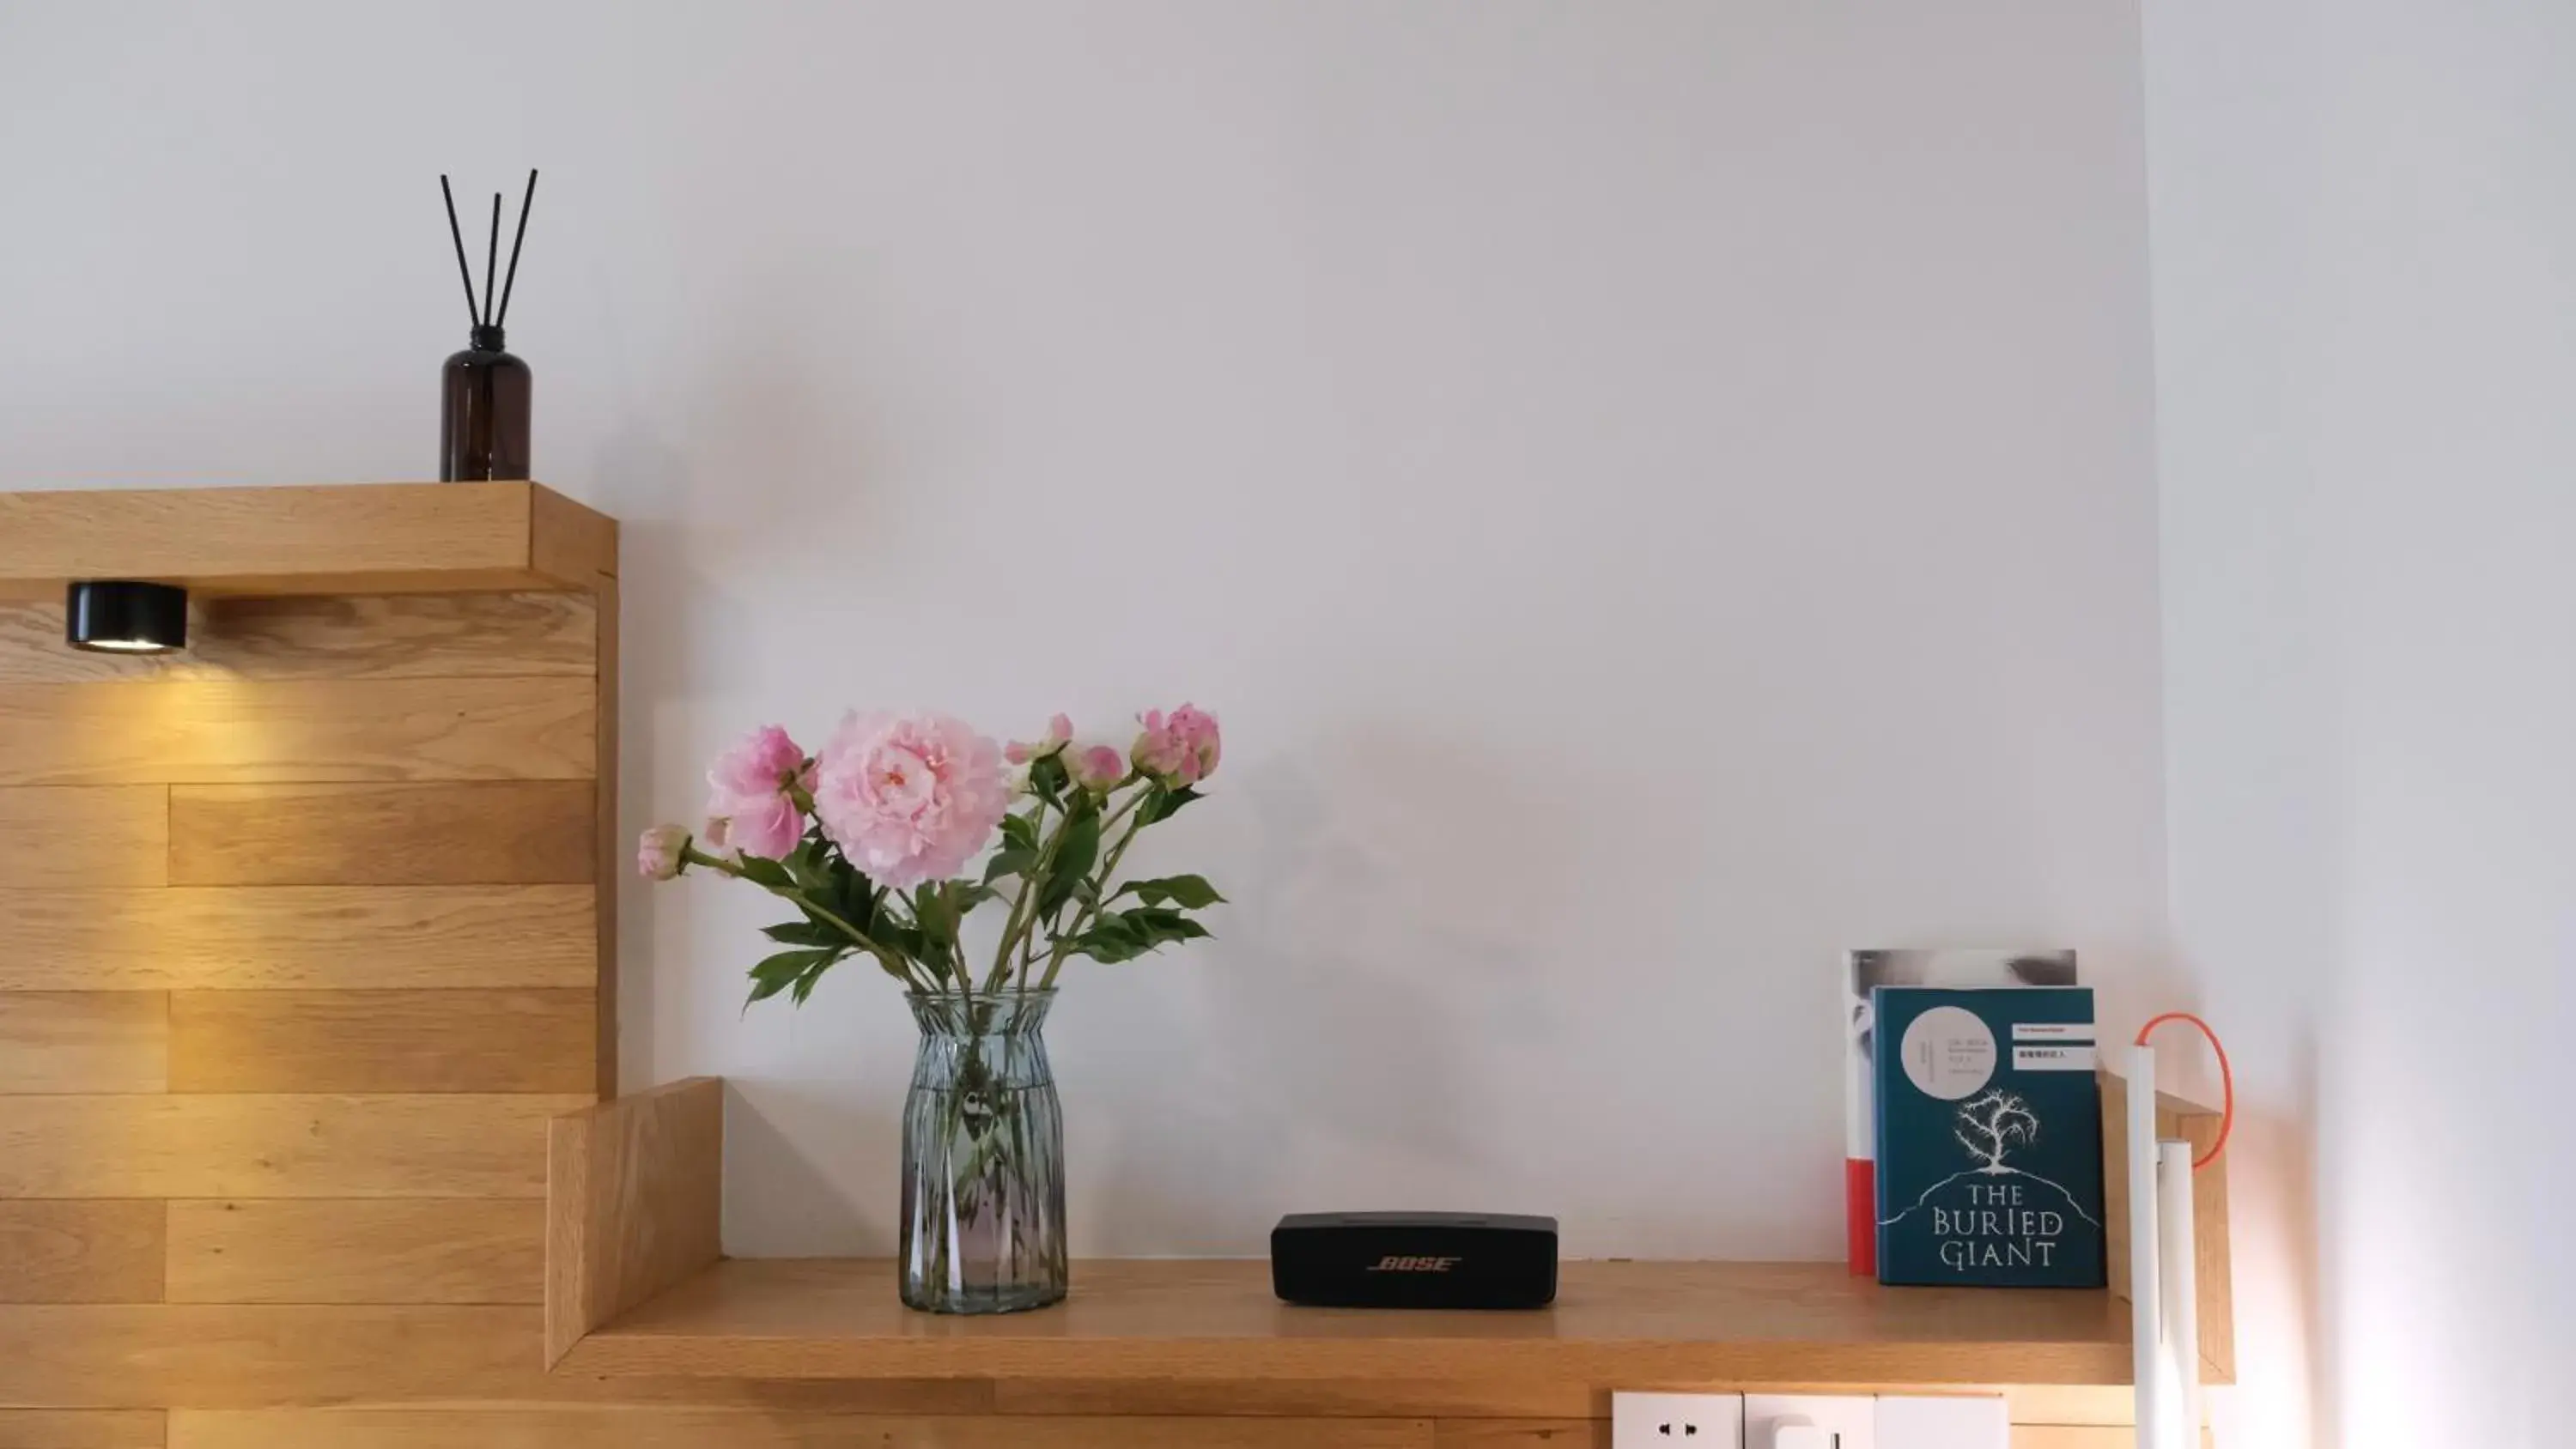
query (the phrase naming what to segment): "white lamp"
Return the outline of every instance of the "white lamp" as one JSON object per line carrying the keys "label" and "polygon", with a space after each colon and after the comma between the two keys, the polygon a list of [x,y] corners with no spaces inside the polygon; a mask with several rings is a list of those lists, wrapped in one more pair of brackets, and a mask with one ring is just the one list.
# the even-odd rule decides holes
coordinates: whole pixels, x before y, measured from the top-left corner
{"label": "white lamp", "polygon": [[2194,1449],[2201,1418],[2191,1148],[2186,1142],[2157,1140],[2156,1074],[2153,1050],[2142,1043],[2129,1049],[2127,1160],[2137,1449]]}

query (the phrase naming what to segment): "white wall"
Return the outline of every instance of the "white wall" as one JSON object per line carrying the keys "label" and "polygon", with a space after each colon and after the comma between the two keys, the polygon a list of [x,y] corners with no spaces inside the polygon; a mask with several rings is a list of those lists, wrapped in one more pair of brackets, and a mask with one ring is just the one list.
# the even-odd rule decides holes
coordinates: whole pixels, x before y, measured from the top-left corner
{"label": "white wall", "polygon": [[[1562,1213],[1573,1252],[1828,1257],[1840,1251],[1834,955],[1852,942],[2067,941],[2130,984],[2158,951],[2164,863],[2137,17],[2128,3],[1441,3],[271,4],[0,7],[0,488],[422,477],[434,468],[435,367],[464,337],[434,176],[453,169],[470,197],[546,167],[510,333],[537,370],[538,474],[627,520],[627,815],[694,812],[704,757],[755,720],[819,731],[851,703],[945,705],[1006,734],[1060,707],[1105,730],[1137,706],[1191,698],[1222,711],[1232,736],[1218,799],[1173,826],[1155,865],[1201,865],[1236,897],[1213,948],[1077,979],[1053,1036],[1070,1115],[1077,1247],[1084,1252],[1249,1253],[1283,1209],[1461,1204]],[[895,1118],[909,1038],[886,981],[853,971],[803,1012],[738,1010],[761,910],[710,882],[632,894],[624,924],[629,1084],[716,1071],[738,1083],[731,1246],[740,1253],[883,1249],[892,1233]]]}
{"label": "white wall", "polygon": [[2554,1],[2149,0],[2146,18],[2174,907],[2178,954],[2234,1047],[2248,1120],[2233,1162],[2242,1372],[2238,1444],[2563,1446],[2576,1269],[2560,1214],[2572,1145],[2562,1086],[2576,1019],[2576,676],[2570,675],[2576,397],[2576,11]]}

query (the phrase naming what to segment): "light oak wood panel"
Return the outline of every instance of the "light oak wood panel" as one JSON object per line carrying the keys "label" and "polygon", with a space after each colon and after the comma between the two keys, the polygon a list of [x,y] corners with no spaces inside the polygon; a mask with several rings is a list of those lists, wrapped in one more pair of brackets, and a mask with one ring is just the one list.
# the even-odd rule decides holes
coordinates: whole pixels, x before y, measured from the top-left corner
{"label": "light oak wood panel", "polygon": [[139,1303],[160,1301],[163,1295],[164,1229],[162,1205],[157,1202],[101,1199],[0,1201],[0,1303]]}
{"label": "light oak wood panel", "polygon": [[167,884],[167,788],[155,785],[82,788],[50,787],[0,789],[0,889],[151,887]]}
{"label": "light oak wood panel", "polygon": [[586,588],[594,575],[615,573],[615,528],[612,522],[533,483],[501,482],[15,493],[0,495],[0,598],[59,600],[66,580],[89,578],[152,579],[215,594],[339,594]]}
{"label": "light oak wood panel", "polygon": [[[2193,1174],[2193,1200],[2197,1334],[2205,1383],[2233,1384],[2235,1368],[2231,1253],[2225,1159],[2223,1155]],[[2105,1069],[2097,1073],[2100,1082],[2105,1171],[2104,1215],[2108,1277],[2113,1295],[2126,1299],[2129,1289],[2129,1193],[2125,1166],[2129,1140],[2126,1081]],[[2159,1140],[2188,1140],[2196,1160],[2216,1143],[2223,1114],[2159,1092],[2156,1117]]]}
{"label": "light oak wood panel", "polygon": [[535,1200],[361,1200],[174,1201],[168,1204],[167,1298],[176,1303],[537,1304],[543,1300],[545,1205]]}
{"label": "light oak wood panel", "polygon": [[589,987],[599,967],[593,889],[579,886],[270,888],[177,888],[141,891],[0,892],[0,990],[486,987]]}
{"label": "light oak wood panel", "polygon": [[[1265,1380],[1261,1381],[1099,1380],[1018,1377],[995,1383],[995,1410],[1002,1413],[1313,1417],[1417,1417],[1439,1419],[1502,1419],[1544,1422],[1608,1418],[1612,1389],[1830,1394],[1850,1393],[1852,1385],[1778,1380],[1640,1380],[1623,1376],[1596,1384],[1519,1375],[1445,1380]],[[1929,1385],[1888,1382],[1870,1386],[1879,1394],[2000,1394],[2014,1422],[2120,1425],[2132,1423],[2132,1391],[2125,1387],[1964,1384]]]}
{"label": "light oak wood panel", "polygon": [[1433,1449],[1432,1425],[1416,1420],[1271,1421],[1227,1418],[1070,1420],[996,1417],[897,1417],[764,1412],[672,1406],[657,1408],[535,1408],[428,1410],[338,1409],[253,1412],[179,1412],[172,1417],[170,1449],[448,1449],[469,1444],[481,1449],[1023,1449],[1043,1445],[1050,1449]]}
{"label": "light oak wood panel", "polygon": [[417,1405],[578,1403],[679,1404],[755,1407],[779,1413],[813,1411],[895,1414],[978,1414],[990,1408],[990,1385],[976,1381],[787,1385],[742,1381],[614,1382],[545,1373],[540,1359],[541,1309],[503,1306],[172,1305],[0,1305],[0,1403],[51,1408],[291,1408],[328,1404]]}
{"label": "light oak wood panel", "polygon": [[1090,1380],[1016,1375],[994,1383],[996,1412],[1035,1415],[1142,1415],[1331,1418],[1345,1417],[1571,1419],[1606,1416],[1609,1391],[1584,1383],[1520,1375],[1434,1380]]}
{"label": "light oak wood panel", "polygon": [[558,1359],[584,1334],[714,1262],[719,1254],[723,1102],[721,1080],[697,1077],[561,1117],[551,1125],[548,1146],[548,1261],[546,1352],[549,1363]]}
{"label": "light oak wood panel", "polygon": [[559,1371],[597,1374],[753,1377],[920,1377],[951,1373],[998,1377],[1408,1380],[1542,1378],[1593,1385],[1661,1381],[1874,1384],[2119,1383],[2130,1372],[2126,1309],[2105,1293],[2000,1294],[1969,1289],[1886,1289],[1851,1279],[1838,1264],[1567,1263],[1554,1308],[1525,1314],[1377,1313],[1290,1308],[1271,1296],[1265,1262],[1094,1261],[1075,1264],[1073,1298],[1047,1312],[929,1324],[899,1307],[890,1262],[841,1260],[725,1260],[579,1340],[559,1363]]}
{"label": "light oak wood panel", "polygon": [[588,884],[597,863],[595,788],[589,781],[505,781],[398,785],[299,784],[174,786],[168,802],[169,878],[177,885],[375,885]]}
{"label": "light oak wood panel", "polygon": [[595,1093],[602,1102],[613,1100],[620,1092],[619,1037],[618,885],[629,867],[629,845],[619,822],[617,769],[621,707],[620,643],[621,595],[617,580],[606,576],[597,583],[595,625],[597,752],[603,765],[595,795],[595,893],[597,964],[594,986],[596,996]]}
{"label": "light oak wood panel", "polygon": [[164,655],[101,653],[67,648],[62,602],[0,604],[0,683],[55,683],[104,680],[223,678],[272,680],[437,677],[590,676],[594,669],[594,605],[588,595],[522,593],[356,597],[206,599],[192,602],[188,650]]}
{"label": "light oak wood panel", "polygon": [[1435,1449],[1610,1449],[1610,1424],[1605,1420],[1581,1419],[1448,1419],[1437,1422],[1434,1440]]}
{"label": "light oak wood panel", "polygon": [[164,1414],[150,1410],[108,1411],[0,1410],[0,1449],[164,1449]]}
{"label": "light oak wood panel", "polygon": [[594,1000],[588,990],[278,990],[177,992],[170,997],[169,1090],[182,1093],[556,1093],[588,1096],[593,1087]]}
{"label": "light oak wood panel", "polygon": [[168,1072],[168,997],[158,992],[78,992],[74,993],[0,993],[0,1094],[57,1093],[150,1093],[166,1089]]}
{"label": "light oak wood panel", "polygon": [[0,1096],[0,1197],[540,1197],[544,1191],[546,1119],[582,1105],[587,1096],[171,1096]]}
{"label": "light oak wood panel", "polygon": [[591,778],[594,772],[594,685],[585,679],[500,679],[240,682],[212,681],[0,686],[0,785],[69,785]]}
{"label": "light oak wood panel", "polygon": [[541,486],[531,490],[531,563],[542,574],[576,588],[595,591],[614,581],[619,567],[619,525],[612,519]]}

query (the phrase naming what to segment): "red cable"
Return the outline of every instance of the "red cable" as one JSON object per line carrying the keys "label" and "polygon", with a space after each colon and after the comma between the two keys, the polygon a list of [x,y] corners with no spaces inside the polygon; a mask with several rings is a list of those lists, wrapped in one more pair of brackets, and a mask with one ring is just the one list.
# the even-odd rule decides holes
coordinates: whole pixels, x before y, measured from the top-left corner
{"label": "red cable", "polygon": [[2198,1029],[2213,1049],[2221,1072],[2224,1098],[2221,1126],[2213,1145],[2193,1162],[2194,1171],[2207,1167],[2223,1151],[2232,1130],[2235,1104],[2232,1070],[2226,1050],[2214,1030],[2199,1016],[2186,1012],[2167,1012],[2151,1018],[2140,1029],[2135,1039],[2137,1045],[2148,1045],[2150,1033],[2158,1026],[2175,1021],[2185,1022]]}

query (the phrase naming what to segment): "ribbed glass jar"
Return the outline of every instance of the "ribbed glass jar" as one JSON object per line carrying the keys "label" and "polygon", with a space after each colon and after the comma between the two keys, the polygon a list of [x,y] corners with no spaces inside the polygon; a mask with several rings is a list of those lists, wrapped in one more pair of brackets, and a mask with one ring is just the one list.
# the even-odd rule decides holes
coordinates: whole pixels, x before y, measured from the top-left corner
{"label": "ribbed glass jar", "polygon": [[900,1294],[904,1303],[921,1311],[956,1314],[1004,1313],[1042,1307],[1065,1299],[1068,1289],[1061,1110],[1041,1031],[1055,992],[1035,989],[1023,993],[914,995],[908,998],[921,1036],[904,1116]]}

